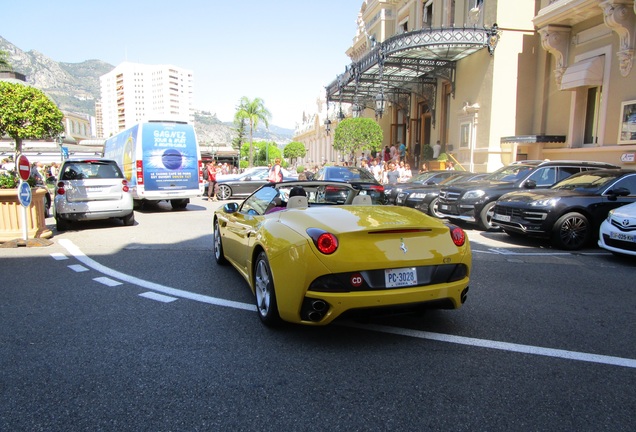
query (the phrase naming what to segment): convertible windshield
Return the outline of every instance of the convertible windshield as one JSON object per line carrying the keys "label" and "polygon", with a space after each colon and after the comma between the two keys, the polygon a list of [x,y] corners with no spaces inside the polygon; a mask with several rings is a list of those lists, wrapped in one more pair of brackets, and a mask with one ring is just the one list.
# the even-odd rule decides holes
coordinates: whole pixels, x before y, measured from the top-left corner
{"label": "convertible windshield", "polygon": [[551,189],[562,190],[578,190],[595,191],[600,189],[618,177],[615,173],[598,173],[594,171],[589,171],[569,177],[555,184]]}

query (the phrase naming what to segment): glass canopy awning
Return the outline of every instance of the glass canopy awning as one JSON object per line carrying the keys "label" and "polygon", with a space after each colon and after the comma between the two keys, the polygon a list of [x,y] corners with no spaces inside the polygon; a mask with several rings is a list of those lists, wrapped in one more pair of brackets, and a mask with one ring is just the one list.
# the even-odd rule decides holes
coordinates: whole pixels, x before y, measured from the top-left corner
{"label": "glass canopy awning", "polygon": [[327,86],[327,102],[342,102],[374,109],[376,96],[381,93],[385,96],[387,101],[397,101],[414,93],[428,101],[430,105],[434,105],[438,77],[445,79],[451,83],[453,93],[455,89],[455,66],[457,61],[487,47],[492,56],[500,35],[496,23],[491,28],[455,28],[423,29],[396,35],[373,47],[360,61],[352,63],[345,68],[345,72]]}

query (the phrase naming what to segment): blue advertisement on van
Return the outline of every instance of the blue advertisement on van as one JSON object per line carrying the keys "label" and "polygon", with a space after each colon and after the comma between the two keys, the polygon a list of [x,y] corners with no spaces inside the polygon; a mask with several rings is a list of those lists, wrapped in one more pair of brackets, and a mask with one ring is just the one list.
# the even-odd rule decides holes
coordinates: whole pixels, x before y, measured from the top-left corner
{"label": "blue advertisement on van", "polygon": [[169,190],[198,189],[199,185],[198,160],[198,151],[193,125],[174,123],[144,123],[142,131],[142,141],[144,184],[146,190]]}

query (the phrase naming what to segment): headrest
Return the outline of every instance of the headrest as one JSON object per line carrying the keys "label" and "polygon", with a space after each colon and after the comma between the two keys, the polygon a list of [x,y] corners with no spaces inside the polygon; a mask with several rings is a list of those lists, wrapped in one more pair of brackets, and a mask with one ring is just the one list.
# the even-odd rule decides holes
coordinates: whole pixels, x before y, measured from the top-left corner
{"label": "headrest", "polygon": [[352,205],[372,205],[372,200],[371,196],[367,195],[358,195],[353,198]]}
{"label": "headrest", "polygon": [[287,207],[288,209],[293,208],[307,208],[308,206],[308,202],[307,197],[303,196],[292,196],[294,197],[290,197],[287,203]]}

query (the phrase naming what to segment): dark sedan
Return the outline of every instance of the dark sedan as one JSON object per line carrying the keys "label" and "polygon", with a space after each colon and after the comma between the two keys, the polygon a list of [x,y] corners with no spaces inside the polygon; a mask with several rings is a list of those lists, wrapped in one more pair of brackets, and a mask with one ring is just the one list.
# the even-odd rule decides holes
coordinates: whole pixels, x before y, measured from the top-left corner
{"label": "dark sedan", "polygon": [[454,175],[459,171],[449,170],[436,170],[434,171],[428,171],[414,176],[407,182],[390,185],[385,185],[384,191],[386,202],[390,204],[395,204],[398,194],[404,190],[407,189],[424,185],[435,185],[446,179]]}
{"label": "dark sedan", "polygon": [[[268,182],[269,169],[265,168],[266,169],[247,172],[237,177],[217,182],[217,197],[222,200],[229,199],[233,197],[237,198],[246,197]],[[293,177],[287,172],[283,170],[283,181],[296,180],[298,178]]]}
{"label": "dark sedan", "polygon": [[[364,194],[370,195],[374,204],[384,204],[384,187],[376,180],[371,172],[364,168],[341,166],[324,166],[314,175],[313,180],[320,181],[339,181],[349,183],[356,189],[364,191]],[[340,203],[344,203],[346,198],[346,192],[347,188],[340,188],[332,185],[326,187],[321,193],[325,202]]]}
{"label": "dark sedan", "polygon": [[598,235],[600,225],[610,210],[636,201],[636,170],[594,170],[580,173],[559,182],[548,189],[513,192],[503,195],[495,204],[492,222],[511,235],[524,235],[549,238],[556,247],[568,250],[576,250],[585,246]]}
{"label": "dark sedan", "polygon": [[479,180],[488,175],[487,173],[478,174],[467,172],[452,171],[454,175],[436,184],[414,187],[402,190],[397,196],[396,201],[396,205],[406,206],[417,209],[432,216],[440,218],[442,217],[437,211],[437,206],[438,198],[441,187],[448,185]]}

